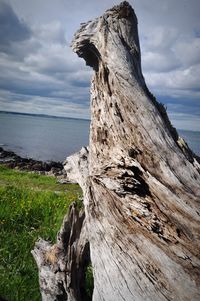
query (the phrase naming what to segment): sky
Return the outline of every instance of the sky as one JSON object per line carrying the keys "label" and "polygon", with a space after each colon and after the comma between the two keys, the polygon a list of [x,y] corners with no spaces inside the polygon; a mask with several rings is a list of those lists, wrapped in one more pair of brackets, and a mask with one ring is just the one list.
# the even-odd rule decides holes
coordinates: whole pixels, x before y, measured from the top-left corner
{"label": "sky", "polygon": [[[90,118],[90,82],[93,72],[89,67],[85,66],[85,62],[72,52],[70,45],[74,33],[79,27],[81,22],[85,22],[103,14],[106,9],[122,1],[102,0],[0,0],[0,111],[9,111],[42,114],[80,118]],[[147,84],[151,92],[156,96],[157,100],[165,105],[173,125],[178,129],[195,130],[200,130],[200,0],[130,0],[129,3],[134,7],[138,20],[140,42],[141,48],[143,73]]]}

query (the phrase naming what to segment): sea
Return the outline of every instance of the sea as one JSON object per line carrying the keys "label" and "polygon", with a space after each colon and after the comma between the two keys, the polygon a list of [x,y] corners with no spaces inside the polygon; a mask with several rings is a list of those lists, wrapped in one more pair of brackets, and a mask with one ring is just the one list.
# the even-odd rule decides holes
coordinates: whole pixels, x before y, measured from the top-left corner
{"label": "sea", "polygon": [[[10,150],[23,157],[32,158],[36,160],[49,161],[58,161],[62,162],[68,156],[80,150],[81,146],[87,146],[89,142],[89,132],[90,122],[89,120],[68,118],[40,115],[33,115],[14,113],[0,112],[0,146],[6,150]],[[200,132],[194,131],[178,130],[180,136],[184,138],[192,150],[198,155],[200,155]]]}
{"label": "sea", "polygon": [[0,146],[6,150],[10,150],[23,157],[32,158],[36,160],[49,161],[58,161],[62,162],[66,157],[80,150],[81,146],[87,146],[89,142],[89,132],[90,122],[89,120],[66,118],[62,118],[50,116],[31,115],[8,113],[0,113]]}

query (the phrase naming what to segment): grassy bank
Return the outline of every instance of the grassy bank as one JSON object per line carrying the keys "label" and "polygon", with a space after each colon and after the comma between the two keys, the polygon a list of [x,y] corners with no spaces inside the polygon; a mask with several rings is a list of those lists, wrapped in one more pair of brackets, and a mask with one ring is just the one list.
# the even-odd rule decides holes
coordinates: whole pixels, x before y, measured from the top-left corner
{"label": "grassy bank", "polygon": [[76,200],[81,196],[81,191],[78,185],[72,184],[57,184],[55,178],[22,172],[13,170],[0,166],[0,239],[1,243],[0,248],[0,296],[9,301],[34,301],[41,300],[38,283],[38,277],[36,265],[30,252],[33,247],[36,240],[40,237],[49,240],[54,241],[61,224],[63,217],[66,213],[71,202]]}

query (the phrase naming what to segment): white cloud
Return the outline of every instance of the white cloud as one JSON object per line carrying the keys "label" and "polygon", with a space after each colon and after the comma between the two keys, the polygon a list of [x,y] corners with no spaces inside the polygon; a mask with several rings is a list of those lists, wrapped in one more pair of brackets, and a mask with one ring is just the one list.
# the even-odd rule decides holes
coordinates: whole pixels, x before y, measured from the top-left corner
{"label": "white cloud", "polygon": [[[12,50],[8,54],[4,53],[0,53],[0,65],[1,69],[0,80],[0,88],[5,89],[0,91],[1,101],[1,110],[8,110],[13,111],[43,113],[55,115],[72,116],[87,118],[89,117],[89,81],[91,74],[91,70],[75,55],[67,44],[64,38],[64,31],[61,25],[58,21],[54,21],[47,24],[32,26],[32,34],[30,38],[26,40],[26,43],[16,44],[12,44]],[[4,93],[6,88],[8,93]]]}
{"label": "white cloud", "polygon": [[[99,1],[89,0],[85,1],[77,0],[70,1],[38,0],[8,0],[18,15],[17,19],[12,15],[13,19],[18,20],[15,24],[22,24],[31,35],[25,35],[21,42],[11,41],[6,53],[0,55],[0,87],[5,90],[10,91],[15,99],[20,95],[24,95],[25,108],[36,111],[37,109],[47,111],[44,104],[48,101],[54,114],[60,114],[61,102],[65,107],[68,102],[69,114],[76,114],[69,106],[73,101],[79,114],[82,110],[83,116],[88,116],[89,108],[89,82],[93,71],[85,66],[84,62],[71,52],[69,43],[80,22],[87,21],[101,14],[108,8],[117,3],[115,0],[105,0]],[[142,62],[145,78],[150,89],[158,97],[173,99],[174,103],[182,98],[192,99],[199,103],[200,95],[199,77],[200,73],[200,26],[199,22],[200,0],[165,0],[161,1],[155,0],[129,0],[134,7],[139,21],[139,29],[142,53]],[[16,101],[13,101],[13,109],[11,100],[7,102],[9,110],[23,109],[23,100],[16,106]],[[194,107],[194,112],[198,108]],[[180,110],[184,109],[179,106]],[[6,105],[4,101],[4,109]]]}
{"label": "white cloud", "polygon": [[172,112],[168,113],[170,117],[171,121],[173,125],[174,126],[178,129],[192,130],[196,131],[200,131],[200,116],[196,116],[192,114],[182,113],[170,113]]}
{"label": "white cloud", "polygon": [[178,30],[176,27],[172,27],[169,25],[167,26],[150,26],[152,27],[148,29],[148,34],[144,34],[143,45],[144,49],[150,49],[155,51],[162,50],[170,49],[171,45],[176,41],[178,34]]}
{"label": "white cloud", "polygon": [[[179,69],[171,71],[170,70],[167,74],[165,73],[150,73],[152,72],[146,73],[145,79],[149,86],[151,86],[154,90],[154,91],[162,89],[164,93],[171,95],[172,95],[174,91],[176,91],[177,95],[179,90],[179,95],[181,98],[183,91],[187,91],[189,94],[191,99],[196,97],[196,93],[200,90],[199,84],[200,72],[200,64],[194,66],[193,66],[192,66],[186,69]],[[167,89],[171,93],[167,93]]]}
{"label": "white cloud", "polygon": [[174,53],[173,54],[171,50],[167,50],[169,51],[155,52],[150,51],[146,51],[143,53],[142,60],[143,70],[145,71],[149,71],[150,73],[157,72],[168,72],[174,69],[177,69],[180,65],[179,61],[176,59]]}
{"label": "white cloud", "polygon": [[179,60],[182,64],[184,66],[188,66],[200,63],[200,37],[183,37],[177,41],[172,47],[173,47],[173,50],[176,55],[177,60]]}
{"label": "white cloud", "polygon": [[[76,118],[89,118],[89,112],[88,108],[83,104],[77,104],[74,102],[66,102],[61,99],[51,97],[47,97],[33,96],[22,94],[17,94],[2,90],[0,90],[0,94],[1,110],[28,113],[26,112],[33,113],[43,114],[45,111],[45,114],[54,115],[60,116],[70,117],[72,116]],[[14,106],[12,105],[14,101]]]}
{"label": "white cloud", "polygon": [[38,25],[33,26],[34,33],[40,41],[44,43],[44,44],[48,42],[48,43],[53,44],[51,43],[56,43],[65,45],[66,44],[65,33],[64,28],[63,28],[61,23],[57,20],[51,22],[46,24]]}

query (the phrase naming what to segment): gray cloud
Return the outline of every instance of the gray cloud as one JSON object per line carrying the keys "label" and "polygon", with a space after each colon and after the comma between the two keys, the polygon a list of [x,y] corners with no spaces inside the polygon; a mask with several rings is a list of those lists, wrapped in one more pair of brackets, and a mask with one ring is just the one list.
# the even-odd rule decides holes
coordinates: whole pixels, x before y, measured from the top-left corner
{"label": "gray cloud", "polygon": [[0,50],[4,52],[9,52],[9,48],[13,42],[21,42],[30,38],[31,32],[30,28],[22,21],[17,17],[13,10],[11,6],[4,2],[0,2],[0,39],[1,43],[0,46]]}
{"label": "gray cloud", "polygon": [[[108,8],[120,1],[110,0],[95,1],[91,0],[84,1],[78,0],[71,1],[61,0],[46,0],[42,1],[38,0],[9,0],[7,4],[0,2],[0,38],[2,34],[0,52],[0,105],[3,110],[43,113],[57,115],[89,117],[89,91],[90,79],[93,71],[86,67],[84,61],[73,54],[69,46],[71,40],[74,33],[79,27],[80,22],[87,21],[101,14]],[[200,92],[199,82],[200,70],[200,24],[199,20],[200,2],[196,0],[165,0],[161,1],[153,0],[131,0],[130,3],[134,6],[139,22],[139,31],[141,43],[143,72],[147,83],[149,87],[159,100],[168,105],[169,111],[176,127],[176,113],[179,129],[182,114],[186,114],[189,107],[188,121],[199,108]],[[184,127],[186,115],[184,115],[182,127]],[[190,123],[194,128],[194,121]],[[1,31],[3,27],[8,29]]]}
{"label": "gray cloud", "polygon": [[[0,96],[1,110],[43,113],[68,116],[85,117],[89,118],[89,83],[91,74],[91,70],[85,66],[71,50],[65,39],[65,32],[60,22],[55,20],[46,24],[41,24],[33,25],[29,32],[29,36],[24,35],[24,40],[13,45],[13,41],[11,39],[8,50],[0,53],[0,66],[2,71],[0,74]],[[11,8],[7,11],[12,11],[12,19],[19,20]],[[28,28],[27,24],[23,23],[24,28]],[[12,52],[12,57],[9,56]]]}

